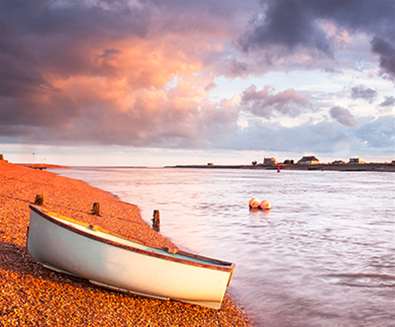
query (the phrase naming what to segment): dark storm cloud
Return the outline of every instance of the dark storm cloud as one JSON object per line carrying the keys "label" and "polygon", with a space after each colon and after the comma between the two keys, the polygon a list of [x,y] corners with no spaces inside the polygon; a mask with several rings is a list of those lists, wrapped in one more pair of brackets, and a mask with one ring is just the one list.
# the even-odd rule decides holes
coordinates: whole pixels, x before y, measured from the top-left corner
{"label": "dark storm cloud", "polygon": [[348,109],[337,106],[336,107],[332,107],[329,112],[331,117],[341,124],[345,126],[352,127],[356,125],[356,121],[355,118]]}
{"label": "dark storm cloud", "polygon": [[360,85],[353,87],[351,90],[351,97],[354,99],[363,99],[369,102],[372,102],[377,96],[377,91],[371,88],[366,87],[362,85]]}
{"label": "dark storm cloud", "polygon": [[[89,45],[96,43],[100,44],[110,39],[131,35],[143,36],[145,32],[149,15],[145,9],[129,8],[126,1],[100,1],[101,6],[88,5],[83,1],[58,1],[40,0],[34,1],[12,0],[0,1],[0,95],[11,96],[40,91],[40,89],[51,88],[50,84],[42,73],[61,74],[70,75],[76,73],[93,72],[92,64],[84,54]],[[110,10],[105,9],[105,5],[109,5],[113,3],[118,4]]]}
{"label": "dark storm cloud", "polygon": [[29,96],[21,96],[17,97],[5,96],[0,96],[0,125],[5,126],[25,126],[26,130],[30,126],[40,126],[41,128],[45,128],[49,126],[61,127],[67,125],[71,119],[72,119],[80,113],[80,107],[74,104],[72,99],[65,97],[61,94],[53,90],[47,90],[42,92],[46,96],[51,97],[51,109],[50,111],[46,105],[39,102],[32,101]]}
{"label": "dark storm cloud", "polygon": [[21,94],[34,92],[42,87],[48,87],[47,83],[36,66],[36,62],[32,49],[19,40],[19,35],[9,26],[5,25],[1,19],[1,12],[0,15],[0,96],[16,96]]}
{"label": "dark storm cloud", "polygon": [[[380,64],[383,69],[394,76],[395,72],[394,54],[395,34],[395,24],[393,23],[395,15],[395,2],[391,0],[372,1],[367,0],[268,0],[262,2],[262,10],[252,22],[248,32],[243,35],[240,41],[242,48],[247,51],[257,49],[269,49],[274,46],[282,48],[291,53],[298,49],[306,49],[330,56],[333,54],[331,41],[322,22],[324,20],[332,22],[336,25],[353,33],[362,32],[373,36],[372,47],[373,51],[380,55]],[[284,51],[279,53],[284,56]]]}
{"label": "dark storm cloud", "polygon": [[390,96],[386,97],[384,101],[380,104],[380,106],[385,107],[394,106],[395,104],[395,97],[393,96]]}
{"label": "dark storm cloud", "polygon": [[268,0],[262,2],[263,10],[252,23],[251,29],[242,40],[245,49],[264,47],[270,45],[279,45],[287,47],[290,49],[300,46],[307,47],[312,47],[327,53],[330,51],[330,44],[322,27],[319,23],[320,18],[330,20],[344,27],[354,31],[362,31],[380,34],[394,32],[393,21],[395,13],[395,3],[391,0],[373,1],[365,0]]}
{"label": "dark storm cloud", "polygon": [[[385,40],[378,37],[374,37],[371,43],[372,45],[372,50],[379,55],[381,68],[386,72],[393,78],[395,78],[395,46],[389,42]],[[393,36],[395,39],[395,34]],[[392,41],[395,42],[395,40]]]}
{"label": "dark storm cloud", "polygon": [[87,36],[91,37],[102,38],[119,37],[123,35],[135,34],[142,35],[146,32],[148,13],[144,6],[131,6],[128,1],[122,0],[79,1],[73,0],[68,1],[44,0],[27,1],[21,0],[5,0],[0,3],[1,21],[13,29],[21,36],[34,34],[38,36],[43,35],[73,36],[79,40]]}
{"label": "dark storm cloud", "polygon": [[313,47],[327,53],[330,52],[330,48],[329,43],[324,33],[317,25],[314,19],[314,12],[308,8],[308,1],[288,1],[280,0],[278,1],[271,1],[263,2],[264,13],[257,16],[253,23],[252,30],[241,39],[241,45],[246,50],[274,45],[285,46],[291,50],[296,47],[302,45],[308,47]]}

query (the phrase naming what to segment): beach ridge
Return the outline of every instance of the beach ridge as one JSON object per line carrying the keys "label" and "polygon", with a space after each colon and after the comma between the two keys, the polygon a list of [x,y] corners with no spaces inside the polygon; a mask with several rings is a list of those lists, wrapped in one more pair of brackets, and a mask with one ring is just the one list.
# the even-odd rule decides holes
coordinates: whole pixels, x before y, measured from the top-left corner
{"label": "beach ridge", "polygon": [[[120,200],[111,193],[92,186],[86,182],[57,175],[44,170],[37,170],[0,161],[0,273],[2,277],[0,281],[0,325],[80,326],[84,325],[97,326],[249,326],[251,323],[241,308],[237,306],[229,295],[225,296],[222,309],[218,311],[174,301],[162,301],[111,291],[97,287],[83,280],[52,272],[35,263],[25,248],[26,232],[29,221],[28,205],[33,202],[36,194],[42,194],[44,198],[44,206],[51,210],[103,228],[120,235],[154,247],[177,247],[172,242],[159,233],[155,232],[141,217],[138,207]],[[101,217],[89,214],[93,202],[100,202]]]}

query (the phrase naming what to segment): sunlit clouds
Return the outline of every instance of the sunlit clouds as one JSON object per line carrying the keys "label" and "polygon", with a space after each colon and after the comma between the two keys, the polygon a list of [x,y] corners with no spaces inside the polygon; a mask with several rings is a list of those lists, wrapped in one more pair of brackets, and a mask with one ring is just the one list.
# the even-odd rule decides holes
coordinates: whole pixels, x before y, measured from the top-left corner
{"label": "sunlit clouds", "polygon": [[[307,151],[360,153],[390,155],[395,151],[394,101],[395,51],[395,7],[392,1],[357,1],[339,2],[294,0],[290,1],[175,1],[171,2],[126,0],[108,1],[57,1],[41,0],[33,2],[5,0],[0,3],[0,137],[3,142],[12,143],[84,146],[93,144],[152,148],[260,150],[267,151]],[[385,142],[378,143],[379,134],[386,138]]]}

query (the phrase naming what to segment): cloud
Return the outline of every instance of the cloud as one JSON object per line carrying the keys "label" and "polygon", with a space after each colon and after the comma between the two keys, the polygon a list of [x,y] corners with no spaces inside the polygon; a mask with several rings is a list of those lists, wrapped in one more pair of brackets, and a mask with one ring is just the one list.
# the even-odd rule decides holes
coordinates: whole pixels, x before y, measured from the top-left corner
{"label": "cloud", "polygon": [[377,91],[371,88],[366,87],[362,85],[360,85],[353,87],[351,90],[351,97],[354,99],[363,99],[369,102],[373,102],[373,101],[377,96]]}
{"label": "cloud", "polygon": [[395,136],[393,132],[395,125],[395,116],[384,116],[376,119],[371,119],[362,124],[358,127],[351,128],[333,121],[325,120],[317,122],[307,122],[297,126],[289,127],[285,127],[278,123],[274,123],[260,120],[250,120],[247,127],[236,131],[219,145],[227,149],[278,151],[298,153],[304,152],[313,153],[336,153],[340,152],[352,155],[356,153],[378,153],[392,155],[395,147]]}
{"label": "cloud", "polygon": [[227,101],[213,102],[206,99],[205,84],[192,83],[181,79],[177,86],[169,90],[161,88],[141,88],[129,94],[129,85],[125,82],[113,79],[79,78],[74,77],[67,81],[58,82],[58,90],[47,95],[47,99],[38,99],[37,103],[28,98],[24,103],[12,101],[8,104],[0,99],[0,134],[9,136],[10,132],[27,142],[74,144],[113,144],[143,146],[181,147],[204,147],[210,144],[210,136],[216,134],[218,138],[236,127],[238,112],[237,108]]}
{"label": "cloud", "polygon": [[[224,100],[216,97],[214,86],[218,76],[243,77],[256,72],[266,72],[274,68],[286,69],[295,63],[309,69],[321,68],[326,57],[332,55],[334,42],[347,43],[353,30],[386,36],[386,46],[377,41],[372,46],[381,57],[383,70],[391,71],[393,11],[381,2],[376,4],[377,20],[372,18],[373,6],[368,2],[351,1],[345,2],[317,1],[268,1],[243,38],[245,52],[239,52],[232,41],[241,30],[250,14],[256,7],[255,1],[188,1],[74,0],[38,0],[33,2],[18,0],[0,1],[0,138],[15,142],[65,144],[114,144],[140,146],[205,148],[278,149],[302,151],[331,150],[344,143],[360,144],[360,139],[378,138],[373,128],[368,126],[356,136],[355,118],[344,108],[331,110],[332,120],[304,124],[286,128],[279,122],[285,117],[296,117],[313,111],[311,100],[306,94],[290,88],[279,92],[269,87],[260,89],[253,85],[237,97]],[[383,132],[391,124],[383,120],[371,124]],[[240,119],[249,119],[247,126],[240,127]],[[332,62],[326,61],[326,67],[332,67]]]}
{"label": "cloud", "polygon": [[251,22],[247,31],[240,37],[239,44],[244,51],[263,53],[267,56],[272,54],[275,58],[293,56],[298,53],[306,54],[316,60],[321,61],[323,57],[334,58],[336,48],[352,43],[354,34],[365,34],[372,38],[372,51],[380,55],[380,63],[383,70],[393,76],[395,71],[394,56],[395,28],[393,21],[395,14],[395,7],[392,0],[375,1],[365,0],[331,1],[325,0],[267,0],[261,2],[262,6]]}
{"label": "cloud", "polygon": [[333,28],[325,20],[336,24],[352,31],[362,31],[382,34],[395,31],[392,23],[395,12],[395,7],[391,1],[386,0],[378,2],[367,0],[332,1],[322,0],[268,0],[262,2],[262,9],[251,23],[250,29],[241,41],[246,49],[274,45],[281,45],[291,50],[299,46],[317,49],[328,54],[332,49],[328,38],[333,32]]}
{"label": "cloud", "polygon": [[[371,43],[372,47],[372,50],[379,55],[380,61],[380,65],[384,72],[386,72],[393,78],[395,78],[395,46],[389,42],[385,40],[378,37],[374,37]],[[394,36],[395,39],[395,33],[393,36]]]}
{"label": "cloud", "polygon": [[345,146],[349,147],[359,142],[353,135],[352,131],[344,126],[327,121],[323,121],[315,123],[308,122],[294,127],[285,127],[277,123],[271,123],[254,120],[250,120],[248,127],[238,131],[228,138],[222,146],[229,149],[248,150],[282,151],[285,152],[334,152]]}
{"label": "cloud", "polygon": [[149,13],[143,8],[129,8],[127,1],[117,1],[117,6],[107,8],[109,1],[103,1],[94,6],[94,2],[80,1],[69,1],[71,2],[39,0],[34,3],[17,1],[1,1],[0,6],[0,68],[3,77],[0,82],[0,95],[6,96],[21,95],[28,93],[39,93],[43,89],[51,88],[51,83],[49,75],[67,78],[75,74],[98,74],[102,75],[110,73],[100,62],[95,60],[107,47],[114,40],[144,36],[147,31]]}
{"label": "cloud", "polygon": [[250,69],[247,63],[233,58],[233,59],[227,61],[224,65],[224,71],[223,71],[225,75],[233,78],[234,77],[242,77],[247,75],[250,73]]}
{"label": "cloud", "polygon": [[[213,55],[221,51],[223,44],[236,24],[230,23],[236,15],[236,1],[230,1],[218,6],[208,1],[203,3],[174,1],[167,4],[156,1],[103,0],[89,1],[38,0],[34,3],[8,0],[0,2],[0,127],[0,136],[7,137],[12,135],[27,142],[91,143],[171,146],[205,144],[210,141],[201,134],[233,128],[237,120],[237,110],[220,101],[216,102],[209,101],[207,85],[213,85],[214,76],[204,70],[205,64],[211,62]],[[171,85],[171,80],[177,80],[176,85]],[[196,16],[196,10],[205,14]]]}
{"label": "cloud", "polygon": [[356,130],[355,134],[358,138],[364,142],[367,148],[373,149],[377,148],[382,149],[388,149],[392,155],[394,154],[395,144],[395,116],[391,115],[380,117],[368,122],[360,127]]}
{"label": "cloud", "polygon": [[264,13],[257,15],[252,23],[251,29],[241,38],[240,43],[243,49],[247,51],[251,49],[270,46],[283,46],[291,51],[299,46],[312,47],[329,54],[330,50],[329,42],[324,32],[320,28],[313,18],[311,10],[306,10],[306,2],[296,1],[281,1],[265,1],[263,7]]}
{"label": "cloud", "polygon": [[384,101],[380,104],[380,106],[385,107],[394,106],[395,104],[395,97],[393,96],[387,96]]}
{"label": "cloud", "polygon": [[348,127],[352,127],[356,125],[356,120],[355,118],[348,109],[337,106],[336,107],[332,107],[330,110],[330,116],[338,122],[343,125]]}
{"label": "cloud", "polygon": [[254,115],[266,118],[270,118],[279,115],[295,117],[303,113],[306,108],[310,109],[309,101],[307,99],[304,95],[292,89],[285,90],[275,94],[270,87],[266,87],[258,91],[255,85],[252,85],[242,93],[241,104],[245,109],[245,110],[254,114]]}

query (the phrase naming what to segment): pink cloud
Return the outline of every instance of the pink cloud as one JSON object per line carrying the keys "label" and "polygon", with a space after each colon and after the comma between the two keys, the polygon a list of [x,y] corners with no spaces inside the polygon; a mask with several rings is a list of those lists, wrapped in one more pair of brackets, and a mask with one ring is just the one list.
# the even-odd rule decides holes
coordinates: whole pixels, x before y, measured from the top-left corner
{"label": "pink cloud", "polygon": [[293,89],[289,89],[276,93],[275,94],[272,88],[268,87],[258,90],[254,84],[243,92],[241,103],[247,110],[257,116],[268,118],[278,115],[282,115],[294,117],[297,116],[305,111],[305,109],[310,109],[311,107],[308,100],[305,95]]}

